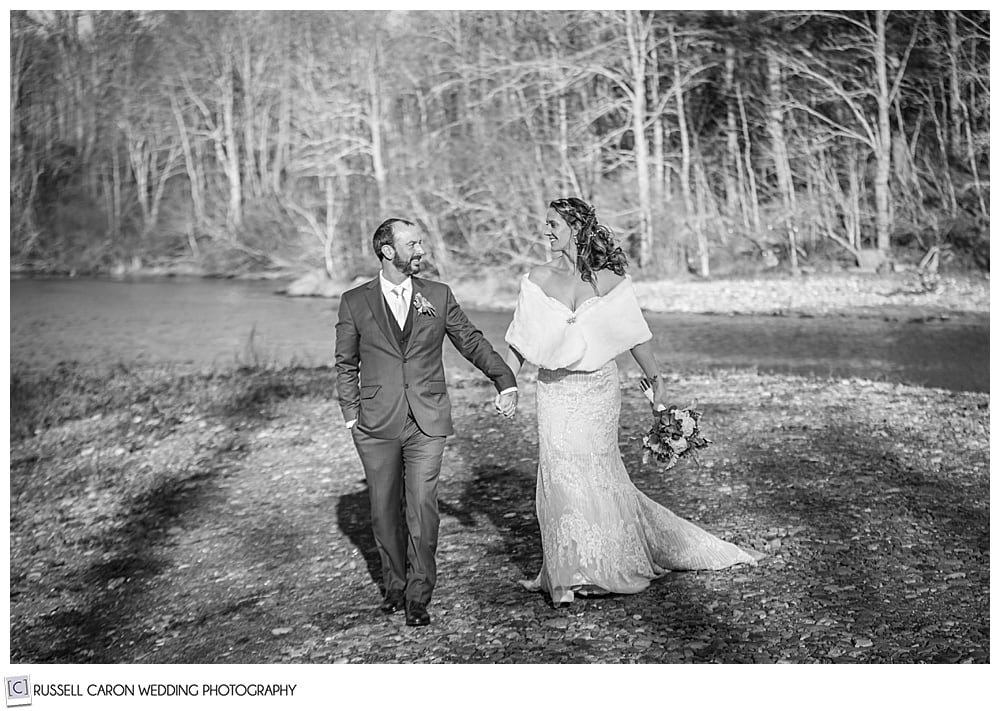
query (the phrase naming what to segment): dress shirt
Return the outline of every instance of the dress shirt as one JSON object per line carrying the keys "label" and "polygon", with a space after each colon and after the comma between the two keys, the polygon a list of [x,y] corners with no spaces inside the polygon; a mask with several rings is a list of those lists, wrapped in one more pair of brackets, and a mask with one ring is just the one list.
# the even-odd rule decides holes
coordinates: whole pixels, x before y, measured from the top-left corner
{"label": "dress shirt", "polygon": [[405,323],[406,311],[403,312],[403,319],[401,322],[396,314],[397,305],[399,297],[392,292],[400,287],[403,289],[402,296],[402,300],[408,311],[413,292],[412,280],[409,276],[402,282],[397,285],[387,280],[381,270],[379,276],[381,290],[395,317],[399,326],[402,329]]}

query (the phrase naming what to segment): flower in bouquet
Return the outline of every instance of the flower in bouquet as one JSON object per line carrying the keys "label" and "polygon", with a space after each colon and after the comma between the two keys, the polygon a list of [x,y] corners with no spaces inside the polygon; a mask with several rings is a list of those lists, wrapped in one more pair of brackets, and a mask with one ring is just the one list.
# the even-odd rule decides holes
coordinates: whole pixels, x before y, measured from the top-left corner
{"label": "flower in bouquet", "polygon": [[[665,464],[664,469],[669,469],[676,465],[679,460],[697,450],[705,447],[712,442],[701,434],[699,424],[702,413],[691,406],[684,408],[666,408],[655,413],[655,421],[648,433],[643,438],[643,462],[647,464],[652,457]],[[644,392],[652,402],[652,389],[650,384],[644,379],[641,386]]]}

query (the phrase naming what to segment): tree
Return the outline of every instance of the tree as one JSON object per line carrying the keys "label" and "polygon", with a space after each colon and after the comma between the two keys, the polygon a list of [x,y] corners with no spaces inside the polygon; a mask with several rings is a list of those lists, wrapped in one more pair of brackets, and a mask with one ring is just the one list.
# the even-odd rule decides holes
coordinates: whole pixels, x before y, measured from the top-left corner
{"label": "tree", "polygon": [[[803,21],[823,25],[815,30],[827,52],[820,56],[806,46],[793,47],[790,52],[775,56],[787,69],[810,86],[809,98],[796,98],[791,101],[792,107],[809,115],[840,137],[861,143],[871,150],[875,163],[874,191],[876,248],[883,253],[889,252],[891,228],[889,181],[891,162],[892,131],[890,109],[898,94],[910,53],[918,36],[917,27],[913,26],[908,43],[900,52],[891,54],[887,39],[888,11],[879,10],[872,13],[842,13],[818,12],[805,14]],[[888,75],[892,64],[893,76]]]}
{"label": "tree", "polygon": [[989,13],[979,11],[918,12],[521,11],[221,12],[16,11],[11,17],[11,251],[15,259],[53,265],[84,252],[104,264],[131,249],[168,258],[179,256],[177,239],[186,233],[190,255],[202,260],[232,254],[231,264],[308,263],[344,279],[371,268],[369,234],[386,214],[407,214],[424,225],[438,271],[517,270],[546,257],[538,226],[549,199],[574,193],[596,204],[648,275],[678,269],[693,246],[689,267],[706,277],[715,266],[779,252],[790,268],[820,251],[842,248],[856,254],[869,242],[883,250],[905,230],[919,242],[988,225],[989,85]]}

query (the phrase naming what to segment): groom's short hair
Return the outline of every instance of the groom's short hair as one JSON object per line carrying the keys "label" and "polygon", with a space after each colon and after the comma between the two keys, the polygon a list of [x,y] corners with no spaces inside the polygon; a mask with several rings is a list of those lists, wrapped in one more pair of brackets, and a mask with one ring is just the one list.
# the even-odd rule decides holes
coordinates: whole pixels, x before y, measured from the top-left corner
{"label": "groom's short hair", "polygon": [[401,218],[388,218],[381,223],[375,231],[373,238],[373,248],[377,258],[382,259],[381,248],[386,245],[394,247],[394,235],[395,231],[394,224],[399,223],[413,227],[414,223],[408,220]]}

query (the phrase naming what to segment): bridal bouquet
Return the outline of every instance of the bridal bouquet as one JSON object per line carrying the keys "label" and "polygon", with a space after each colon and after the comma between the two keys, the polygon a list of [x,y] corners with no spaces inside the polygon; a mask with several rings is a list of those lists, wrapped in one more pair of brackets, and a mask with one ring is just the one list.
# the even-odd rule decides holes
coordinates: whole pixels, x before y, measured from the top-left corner
{"label": "bridal bouquet", "polygon": [[[647,463],[653,455],[660,461],[665,463],[665,469],[670,469],[683,457],[698,449],[705,447],[712,441],[701,435],[698,424],[702,414],[691,406],[685,408],[668,408],[660,410],[656,413],[656,421],[643,439],[643,463]],[[654,396],[651,382],[643,378],[640,384],[641,390],[652,403]]]}

